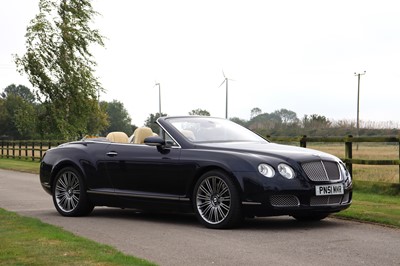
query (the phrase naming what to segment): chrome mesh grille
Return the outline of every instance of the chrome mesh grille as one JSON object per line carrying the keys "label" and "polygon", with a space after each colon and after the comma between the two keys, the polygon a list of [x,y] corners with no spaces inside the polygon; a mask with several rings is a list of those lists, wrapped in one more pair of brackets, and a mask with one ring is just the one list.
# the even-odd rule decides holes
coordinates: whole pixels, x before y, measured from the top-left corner
{"label": "chrome mesh grille", "polygon": [[310,198],[310,206],[314,206],[333,205],[340,205],[342,201],[342,195],[335,195],[331,196],[324,196],[314,197]]}
{"label": "chrome mesh grille", "polygon": [[338,164],[334,162],[324,161],[312,161],[314,162],[310,162],[304,163],[303,162],[302,167],[305,172],[310,180],[317,182],[324,181],[336,181],[340,180],[340,174]]}
{"label": "chrome mesh grille", "polygon": [[299,199],[296,196],[292,195],[272,195],[270,198],[270,202],[272,206],[277,207],[295,207],[300,205]]}

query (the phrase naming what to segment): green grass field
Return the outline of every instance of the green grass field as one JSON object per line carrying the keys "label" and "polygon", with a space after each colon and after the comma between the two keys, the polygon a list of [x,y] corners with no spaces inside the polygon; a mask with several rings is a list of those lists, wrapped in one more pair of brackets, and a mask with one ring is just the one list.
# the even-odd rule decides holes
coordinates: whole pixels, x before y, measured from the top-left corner
{"label": "green grass field", "polygon": [[36,161],[23,160],[13,159],[0,159],[0,169],[13,170],[15,171],[26,172],[35,174],[39,174],[39,171],[40,163]]}
{"label": "green grass field", "polygon": [[372,193],[371,192],[359,191],[356,189],[353,194],[353,200],[352,204],[350,208],[337,214],[333,215],[334,217],[343,218],[366,222],[371,222],[379,224],[391,226],[395,227],[400,228],[400,193],[396,195],[384,195]]}
{"label": "green grass field", "polygon": [[40,266],[51,265],[146,265],[155,265],[147,261],[126,255],[109,246],[100,244],[74,235],[58,227],[43,223],[37,219],[22,217],[14,213],[0,209],[0,265],[36,265]]}
{"label": "green grass field", "polygon": [[[377,165],[355,165],[353,167],[353,179],[358,180],[378,182],[399,183],[399,165],[389,165],[385,166]],[[381,160],[399,160],[399,145],[394,145],[379,143],[360,143],[357,151],[355,144],[353,144],[353,158],[358,159]],[[343,143],[333,143],[329,144],[311,143],[306,147],[313,149],[329,153],[341,158],[345,157],[345,149]]]}

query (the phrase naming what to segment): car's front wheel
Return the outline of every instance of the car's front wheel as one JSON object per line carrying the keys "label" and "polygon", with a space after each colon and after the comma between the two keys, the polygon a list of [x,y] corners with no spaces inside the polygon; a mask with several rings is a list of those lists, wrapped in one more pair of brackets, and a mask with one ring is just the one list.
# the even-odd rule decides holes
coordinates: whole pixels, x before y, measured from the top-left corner
{"label": "car's front wheel", "polygon": [[194,187],[193,198],[193,206],[197,217],[200,222],[207,227],[216,229],[227,228],[238,226],[243,219],[241,208],[240,198],[236,187],[232,180],[224,173],[220,171],[210,171],[201,176]]}
{"label": "car's front wheel", "polygon": [[66,167],[59,172],[56,177],[54,181],[53,190],[53,202],[57,210],[61,215],[66,216],[83,216],[89,214],[93,210],[94,206],[87,198],[86,192],[81,174],[72,167]]}

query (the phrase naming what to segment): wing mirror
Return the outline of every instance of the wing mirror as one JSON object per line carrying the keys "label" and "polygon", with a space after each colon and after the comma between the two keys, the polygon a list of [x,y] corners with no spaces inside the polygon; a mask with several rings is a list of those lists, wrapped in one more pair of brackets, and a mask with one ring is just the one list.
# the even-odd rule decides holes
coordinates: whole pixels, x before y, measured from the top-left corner
{"label": "wing mirror", "polygon": [[152,136],[144,139],[144,143],[149,146],[156,146],[157,148],[160,152],[163,150],[172,146],[172,144],[170,141],[166,141],[162,138],[158,136]]}
{"label": "wing mirror", "polygon": [[165,145],[165,140],[158,136],[150,136],[152,137],[148,137],[144,139],[144,143],[149,146],[161,146]]}

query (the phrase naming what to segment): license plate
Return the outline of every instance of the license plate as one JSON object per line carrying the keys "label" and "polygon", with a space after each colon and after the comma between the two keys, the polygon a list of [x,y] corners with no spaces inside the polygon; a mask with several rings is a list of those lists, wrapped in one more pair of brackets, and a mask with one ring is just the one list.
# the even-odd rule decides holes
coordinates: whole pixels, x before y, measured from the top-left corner
{"label": "license plate", "polygon": [[333,184],[331,185],[325,185],[315,186],[315,190],[316,196],[335,195],[340,195],[344,194],[343,184]]}

